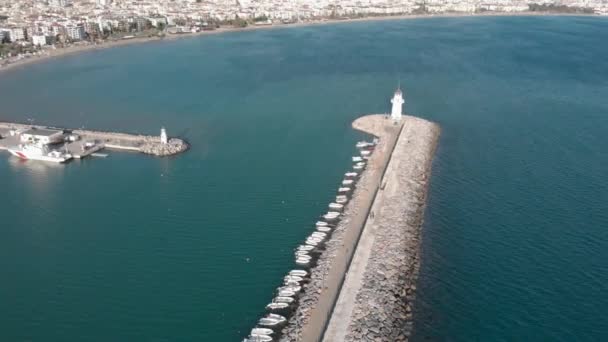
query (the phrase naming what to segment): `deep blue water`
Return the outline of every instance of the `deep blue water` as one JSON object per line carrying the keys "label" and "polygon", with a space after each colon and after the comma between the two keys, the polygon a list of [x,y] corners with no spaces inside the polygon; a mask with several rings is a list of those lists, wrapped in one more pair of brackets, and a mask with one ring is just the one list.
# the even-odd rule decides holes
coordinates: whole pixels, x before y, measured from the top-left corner
{"label": "deep blue water", "polygon": [[388,99],[399,78],[406,92],[406,111],[439,122],[443,131],[434,166],[426,220],[414,339],[418,341],[597,341],[608,339],[608,184],[605,173],[608,162],[608,62],[608,21],[600,18],[556,17],[499,17],[366,22],[226,34],[130,46],[70,56],[0,74],[0,119],[43,123],[156,134],[161,125],[191,141],[192,150],[176,158],[160,159],[134,154],[112,152],[110,158],[85,160],[59,167],[30,162],[21,163],[3,154],[0,159],[0,218],[0,341],[234,341],[253,325],[292,261],[292,249],[305,237],[335,191],[358,136],[350,128],[350,122],[361,114],[389,111]]}

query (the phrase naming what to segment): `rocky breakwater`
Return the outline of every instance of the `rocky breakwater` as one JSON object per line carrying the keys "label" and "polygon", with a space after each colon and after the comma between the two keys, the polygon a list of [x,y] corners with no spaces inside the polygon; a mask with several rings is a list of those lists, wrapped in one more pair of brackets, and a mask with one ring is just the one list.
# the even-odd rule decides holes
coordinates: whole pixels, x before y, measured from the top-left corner
{"label": "rocky breakwater", "polygon": [[178,138],[172,138],[168,139],[167,143],[162,143],[159,136],[140,135],[120,133],[83,130],[75,130],[72,132],[79,135],[86,140],[94,140],[103,142],[106,148],[121,150],[135,151],[157,156],[168,156],[178,154],[186,151],[189,147],[187,142]]}
{"label": "rocky breakwater", "polygon": [[299,299],[299,304],[286,326],[281,333],[280,341],[320,341],[337,297],[353,253],[372,204],[374,195],[377,190],[400,131],[402,124],[393,122],[384,115],[369,115],[357,119],[353,124],[353,128],[379,138],[379,142],[375,147],[364,171],[358,180],[350,201],[345,208],[341,220],[334,230],[315,266],[310,271],[310,282],[304,285],[304,290]]}
{"label": "rocky breakwater", "polygon": [[[359,250],[355,253],[368,253],[367,258],[362,259],[366,264],[359,283],[350,284],[356,291],[356,296],[351,304],[351,312],[345,315],[348,326],[341,341],[407,341],[413,329],[412,307],[414,302],[419,265],[420,247],[420,231],[422,224],[432,161],[439,134],[439,126],[416,117],[403,117],[403,128],[382,182],[381,188],[376,197],[371,219],[364,228],[372,232],[364,237],[373,240],[368,251]],[[345,286],[352,280],[346,279]]]}

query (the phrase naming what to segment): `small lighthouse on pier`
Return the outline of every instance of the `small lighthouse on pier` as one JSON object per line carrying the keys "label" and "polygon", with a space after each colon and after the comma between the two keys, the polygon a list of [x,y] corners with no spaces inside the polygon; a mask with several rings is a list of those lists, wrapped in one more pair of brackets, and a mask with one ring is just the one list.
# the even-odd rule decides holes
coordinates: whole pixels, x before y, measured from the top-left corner
{"label": "small lighthouse on pier", "polygon": [[400,121],[402,116],[402,106],[404,103],[403,94],[400,88],[400,86],[398,86],[397,90],[396,90],[392,99],[391,100],[392,105],[391,118],[396,121]]}
{"label": "small lighthouse on pier", "polygon": [[160,138],[161,145],[162,144],[166,144],[168,143],[168,139],[167,135],[166,130],[163,126],[161,129]]}

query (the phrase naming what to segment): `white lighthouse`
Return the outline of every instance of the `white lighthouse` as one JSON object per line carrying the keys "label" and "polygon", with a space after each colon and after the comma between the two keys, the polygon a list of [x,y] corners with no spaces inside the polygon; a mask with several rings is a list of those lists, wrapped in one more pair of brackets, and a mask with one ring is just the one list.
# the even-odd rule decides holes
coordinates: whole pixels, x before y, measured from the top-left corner
{"label": "white lighthouse", "polygon": [[400,121],[402,116],[402,106],[404,103],[403,95],[401,90],[399,86],[394,94],[393,98],[391,100],[392,105],[391,118],[396,121]]}
{"label": "white lighthouse", "polygon": [[168,143],[168,139],[167,135],[166,130],[163,126],[161,129],[160,137],[160,141],[162,144],[166,144]]}

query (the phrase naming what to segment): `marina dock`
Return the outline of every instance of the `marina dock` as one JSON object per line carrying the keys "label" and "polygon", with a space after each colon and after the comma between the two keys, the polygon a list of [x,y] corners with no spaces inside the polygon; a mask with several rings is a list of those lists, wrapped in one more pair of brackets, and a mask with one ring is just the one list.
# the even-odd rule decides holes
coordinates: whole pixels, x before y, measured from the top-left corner
{"label": "marina dock", "polygon": [[25,143],[32,144],[44,145],[53,150],[75,159],[81,159],[95,154],[104,149],[138,152],[161,157],[175,155],[186,151],[189,147],[186,141],[179,138],[168,138],[163,127],[159,136],[129,134],[125,133],[107,132],[77,129],[69,129],[16,123],[0,122],[0,150],[6,150],[13,149]]}

